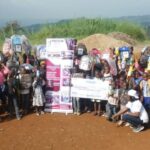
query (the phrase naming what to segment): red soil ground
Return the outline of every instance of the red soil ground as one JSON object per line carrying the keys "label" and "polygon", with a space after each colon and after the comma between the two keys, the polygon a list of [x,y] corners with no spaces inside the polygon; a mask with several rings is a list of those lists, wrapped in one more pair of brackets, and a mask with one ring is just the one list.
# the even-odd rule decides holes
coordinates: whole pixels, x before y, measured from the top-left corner
{"label": "red soil ground", "polygon": [[50,113],[41,116],[37,116],[33,114],[26,116],[19,121],[15,119],[10,121],[6,120],[0,123],[0,150],[117,150],[121,149],[122,150],[148,150],[150,146],[150,129],[148,129],[139,133],[133,133],[129,127],[117,127],[115,123],[108,122],[104,117],[97,117],[92,115],[92,113],[84,114],[80,116],[76,116],[71,114],[67,115],[61,114],[48,114]]}

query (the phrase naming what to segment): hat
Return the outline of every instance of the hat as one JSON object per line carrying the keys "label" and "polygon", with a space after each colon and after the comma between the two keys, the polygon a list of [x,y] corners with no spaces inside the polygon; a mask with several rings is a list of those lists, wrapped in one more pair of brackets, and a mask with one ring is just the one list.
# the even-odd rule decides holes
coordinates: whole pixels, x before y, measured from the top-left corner
{"label": "hat", "polygon": [[139,97],[136,91],[132,89],[128,91],[128,95],[133,97],[137,99],[139,98]]}

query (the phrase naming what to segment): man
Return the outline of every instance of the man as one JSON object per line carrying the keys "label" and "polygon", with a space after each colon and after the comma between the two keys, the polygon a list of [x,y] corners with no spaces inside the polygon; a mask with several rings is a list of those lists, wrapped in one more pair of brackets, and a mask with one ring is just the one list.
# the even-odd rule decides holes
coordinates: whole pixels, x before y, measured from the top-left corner
{"label": "man", "polygon": [[122,119],[122,120],[131,124],[131,127],[133,127],[133,132],[139,132],[143,130],[144,128],[143,124],[145,124],[149,122],[148,114],[147,113],[140,100],[139,99],[139,98],[136,91],[132,89],[128,91],[128,96],[129,94],[130,99],[126,105],[124,109],[122,109],[112,117],[114,119],[122,114],[123,114]]}

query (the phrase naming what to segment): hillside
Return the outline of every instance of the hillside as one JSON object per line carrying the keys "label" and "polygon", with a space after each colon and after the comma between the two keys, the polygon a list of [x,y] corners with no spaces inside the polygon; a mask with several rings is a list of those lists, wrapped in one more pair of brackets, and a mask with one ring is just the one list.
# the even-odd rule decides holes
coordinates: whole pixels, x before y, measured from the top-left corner
{"label": "hillside", "polygon": [[117,18],[113,18],[113,19],[123,21],[129,21],[135,23],[137,23],[143,26],[150,26],[150,15],[144,15],[140,16],[125,16]]}
{"label": "hillside", "polygon": [[[92,35],[97,34],[108,34],[113,38],[117,40],[120,40],[133,45],[136,43],[133,41],[145,41],[147,38],[147,33],[145,29],[138,25],[134,24],[135,23],[117,21],[109,19],[100,19],[102,18],[96,19],[92,19],[80,18],[78,19],[68,20],[64,20],[57,22],[59,23],[54,23],[42,25],[38,24],[37,25],[26,28],[21,27],[16,21],[12,23],[7,24],[1,31],[0,29],[0,46],[3,43],[5,38],[9,37],[13,34],[23,34],[27,36],[32,44],[32,45],[37,44],[35,45],[41,44],[45,44],[46,38],[66,38],[71,37],[80,40]],[[112,46],[111,40],[109,40],[107,46]],[[119,34],[120,33],[123,39],[122,40]],[[119,39],[118,39],[118,35],[119,35]],[[104,47],[103,45],[102,48]]]}
{"label": "hillside", "polygon": [[[141,16],[125,16],[117,18],[109,18],[112,20],[127,21],[140,24],[141,25],[145,27],[150,26],[150,15],[143,15]],[[54,24],[58,24],[68,22],[74,19],[67,19],[65,20],[56,20],[55,22],[53,21],[49,23],[43,23],[45,22],[41,23],[43,22],[36,24],[32,24],[28,26],[23,26],[26,28],[30,30],[37,31],[37,30],[42,28],[45,24],[49,24],[50,25],[56,23]]]}

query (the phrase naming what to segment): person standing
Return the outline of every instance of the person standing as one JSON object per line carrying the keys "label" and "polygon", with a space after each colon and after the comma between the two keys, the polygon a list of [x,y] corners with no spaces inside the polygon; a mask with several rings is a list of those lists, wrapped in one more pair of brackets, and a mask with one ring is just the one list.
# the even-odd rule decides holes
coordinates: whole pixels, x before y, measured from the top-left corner
{"label": "person standing", "polygon": [[29,98],[30,92],[30,88],[32,85],[32,78],[30,73],[26,73],[28,72],[24,69],[26,68],[21,68],[21,72],[19,73],[21,73],[19,77],[20,83],[20,93],[22,101],[23,114],[27,114],[29,112],[30,102],[30,96]]}
{"label": "person standing", "polygon": [[144,73],[146,74],[143,74],[143,78],[141,82],[140,83],[141,97],[141,101],[142,101],[144,106],[148,113],[149,115],[150,113],[150,80],[148,74]]}
{"label": "person standing", "polygon": [[31,104],[35,107],[36,111],[36,115],[39,116],[40,114],[44,114],[44,112],[42,108],[43,108],[45,101],[45,99],[42,88],[42,78],[38,77],[35,77],[32,85],[33,87],[33,104]]}
{"label": "person standing", "polygon": [[[100,116],[101,114],[101,100],[99,99],[94,99],[90,100],[94,103],[94,115],[96,115]],[[95,74],[94,72],[95,76],[93,80],[98,81],[98,80],[102,80],[102,74],[101,76],[100,71],[96,70],[95,69]]]}
{"label": "person standing", "polygon": [[13,115],[13,109],[15,109],[15,112],[17,120],[20,120],[21,118],[19,112],[19,110],[17,100],[16,94],[17,90],[17,82],[15,77],[15,73],[13,69],[8,75],[7,79],[8,91],[8,105],[10,116],[11,118]]}

